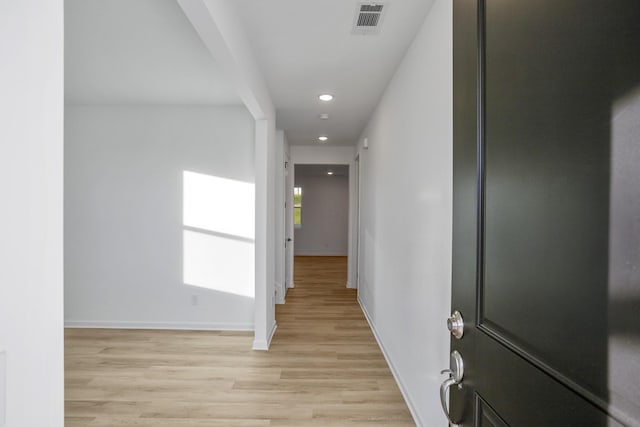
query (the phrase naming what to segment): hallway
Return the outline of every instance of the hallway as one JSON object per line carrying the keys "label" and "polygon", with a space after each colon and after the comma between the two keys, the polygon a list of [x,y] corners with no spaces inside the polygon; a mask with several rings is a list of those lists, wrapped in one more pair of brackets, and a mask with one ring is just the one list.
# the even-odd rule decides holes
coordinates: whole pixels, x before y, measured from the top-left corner
{"label": "hallway", "polygon": [[278,327],[269,352],[251,351],[253,334],[249,332],[81,329],[67,329],[65,335],[65,392],[66,426],[286,426],[414,426],[412,418],[356,300],[356,290],[345,288],[347,263],[345,257],[296,257],[296,288],[289,290],[286,304],[277,306]]}
{"label": "hallway", "polygon": [[285,358],[287,367],[283,367],[282,378],[300,393],[291,403],[296,405],[306,406],[304,399],[297,401],[303,394],[310,393],[319,395],[312,407],[314,424],[325,426],[361,425],[414,426],[411,416],[357,301],[357,290],[345,288],[347,273],[347,257],[311,257],[297,256],[295,260],[294,281],[296,287],[288,291],[285,305],[278,305],[276,315],[278,327],[269,351],[274,357]]}

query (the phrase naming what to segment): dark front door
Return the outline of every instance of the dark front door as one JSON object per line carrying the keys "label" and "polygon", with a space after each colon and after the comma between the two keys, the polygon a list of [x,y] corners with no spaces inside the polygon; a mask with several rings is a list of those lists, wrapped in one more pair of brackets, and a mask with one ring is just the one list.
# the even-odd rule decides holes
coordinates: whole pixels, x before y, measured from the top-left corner
{"label": "dark front door", "polygon": [[465,369],[461,387],[451,387],[451,418],[466,426],[593,426],[640,425],[640,0],[454,0],[454,234],[452,307],[464,317],[464,336],[451,339],[451,349],[461,353]]}

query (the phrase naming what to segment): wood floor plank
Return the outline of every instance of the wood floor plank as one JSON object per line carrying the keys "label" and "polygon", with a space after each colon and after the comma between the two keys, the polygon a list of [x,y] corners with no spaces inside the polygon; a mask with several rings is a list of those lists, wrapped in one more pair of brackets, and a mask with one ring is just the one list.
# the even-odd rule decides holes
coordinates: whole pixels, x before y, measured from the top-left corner
{"label": "wood floor plank", "polygon": [[411,416],[356,300],[356,290],[346,288],[347,261],[345,257],[295,257],[295,288],[288,291],[285,304],[276,307],[278,327],[269,352],[251,351],[253,334],[249,332],[231,332],[91,329],[68,329],[65,333],[65,406],[67,427],[123,426],[151,427],[282,426],[348,426],[397,427],[414,425]]}
{"label": "wood floor plank", "polygon": [[84,427],[110,427],[123,426],[146,427],[253,427],[268,426],[272,425],[270,420],[250,419],[202,419],[180,418],[139,418],[133,419],[129,418],[110,417],[106,418],[97,418]]}

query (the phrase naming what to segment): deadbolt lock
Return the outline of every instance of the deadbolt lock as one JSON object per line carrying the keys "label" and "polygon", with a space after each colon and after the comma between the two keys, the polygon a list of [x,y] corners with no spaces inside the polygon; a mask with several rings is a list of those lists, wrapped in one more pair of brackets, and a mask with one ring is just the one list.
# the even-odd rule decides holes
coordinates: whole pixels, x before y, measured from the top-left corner
{"label": "deadbolt lock", "polygon": [[447,327],[453,336],[458,339],[462,338],[464,331],[464,322],[462,316],[460,312],[456,310],[447,320]]}

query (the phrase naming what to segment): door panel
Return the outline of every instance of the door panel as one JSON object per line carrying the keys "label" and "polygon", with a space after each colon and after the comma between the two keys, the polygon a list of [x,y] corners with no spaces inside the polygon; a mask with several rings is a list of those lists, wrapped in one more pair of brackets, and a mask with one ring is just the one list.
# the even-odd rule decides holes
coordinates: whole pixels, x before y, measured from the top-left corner
{"label": "door panel", "polygon": [[477,393],[476,396],[476,412],[477,410],[476,418],[480,427],[508,427],[502,418],[487,404],[485,400],[481,398]]}
{"label": "door panel", "polygon": [[556,377],[549,375],[525,359],[514,354],[509,348],[497,344],[495,340],[481,333],[477,338],[475,358],[481,370],[481,376],[476,384],[476,390],[505,422],[512,426],[594,426],[615,426],[620,424],[615,423],[600,409],[580,394],[563,385]]}
{"label": "door panel", "polygon": [[[462,389],[451,390],[451,416],[466,425],[587,425],[591,426],[640,425],[640,391],[631,385],[640,383],[640,357],[631,356],[640,352],[640,277],[631,266],[640,269],[640,250],[630,255],[621,249],[640,249],[640,190],[630,190],[633,182],[640,185],[640,2],[633,0],[599,1],[595,0],[533,1],[495,0],[454,0],[454,199],[453,308],[461,311],[465,319],[465,335],[451,344],[465,358],[465,376]],[[621,304],[612,294],[628,296],[628,304]],[[622,193],[636,201],[619,200]]]}
{"label": "door panel", "polygon": [[608,66],[595,42],[608,37],[606,23],[599,19],[609,7],[606,2],[541,0],[531,1],[489,0],[485,9],[485,187],[484,272],[480,323],[526,354],[561,372],[606,401],[607,313],[608,224],[610,107],[606,75]]}

